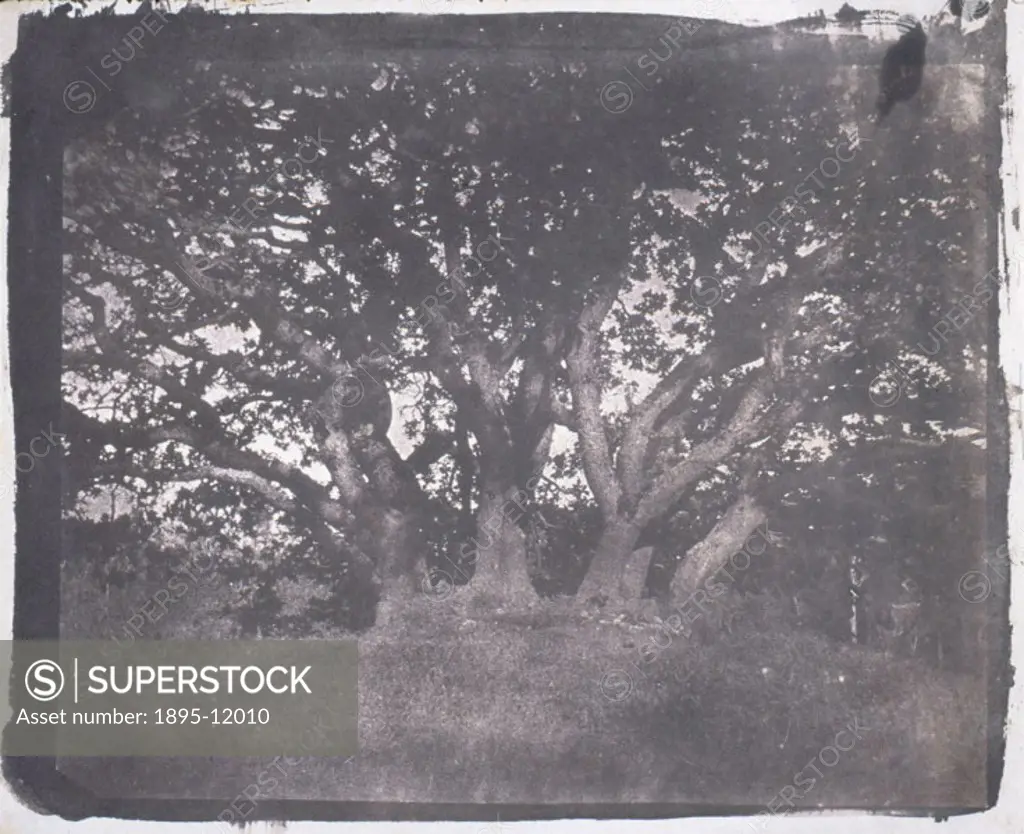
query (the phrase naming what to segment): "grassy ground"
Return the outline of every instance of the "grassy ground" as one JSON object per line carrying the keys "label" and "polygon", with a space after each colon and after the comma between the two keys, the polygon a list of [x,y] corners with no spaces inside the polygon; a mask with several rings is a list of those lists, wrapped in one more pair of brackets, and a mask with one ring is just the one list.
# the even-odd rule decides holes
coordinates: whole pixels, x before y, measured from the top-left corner
{"label": "grassy ground", "polygon": [[[600,613],[587,615],[555,602],[528,616],[489,607],[486,612],[467,610],[457,597],[442,601],[421,600],[389,633],[372,633],[360,639],[360,754],[355,760],[305,759],[288,766],[278,796],[384,801],[479,803],[682,802],[764,804],[791,785],[798,805],[983,806],[985,767],[985,682],[940,674],[920,664],[829,642],[811,634],[767,628],[754,601],[722,600],[731,617],[673,634],[646,617]],[[112,775],[120,783],[118,794],[159,795],[173,786],[187,786],[191,796],[233,797],[268,764],[262,760],[134,760],[115,764],[77,760],[64,766],[79,779],[109,792]]]}

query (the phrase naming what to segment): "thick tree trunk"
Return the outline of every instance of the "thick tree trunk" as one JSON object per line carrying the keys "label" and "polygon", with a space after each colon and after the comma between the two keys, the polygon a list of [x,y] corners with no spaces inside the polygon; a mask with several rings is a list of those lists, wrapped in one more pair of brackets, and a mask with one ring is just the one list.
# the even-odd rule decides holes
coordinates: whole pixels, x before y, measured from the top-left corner
{"label": "thick tree trunk", "polygon": [[526,553],[526,537],[517,523],[524,510],[514,499],[519,491],[513,487],[502,491],[485,490],[477,518],[477,537],[462,546],[464,554],[474,553],[475,571],[468,588],[469,596],[491,604],[501,604],[513,607],[528,607],[538,601],[538,596],[528,572]]}
{"label": "thick tree trunk", "polygon": [[375,508],[368,516],[364,546],[374,553],[381,585],[381,598],[378,606],[376,622],[378,626],[385,626],[399,616],[415,595],[422,592],[425,573],[418,569],[424,561],[423,545],[415,515],[387,508]]}
{"label": "thick tree trunk", "polygon": [[672,597],[677,600],[688,600],[698,588],[718,571],[722,569],[735,554],[744,553],[743,557],[735,562],[732,569],[743,570],[770,544],[770,533],[762,533],[756,540],[752,537],[767,520],[767,513],[753,497],[743,495],[734,503],[705,538],[689,550],[671,582]]}
{"label": "thick tree trunk", "polygon": [[607,526],[600,539],[592,561],[576,595],[578,601],[585,604],[594,599],[603,599],[609,602],[619,603],[638,598],[642,589],[642,582],[632,584],[637,587],[631,588],[623,580],[637,571],[630,570],[634,560],[650,559],[650,552],[646,548],[634,551],[641,532],[638,527],[627,521],[618,520]]}
{"label": "thick tree trunk", "polygon": [[401,458],[382,430],[384,420],[390,418],[390,401],[385,391],[386,415],[377,415],[375,407],[367,416],[381,418],[381,424],[373,427],[359,426],[352,434],[351,449],[368,479],[371,489],[364,492],[356,513],[362,531],[362,548],[373,555],[381,585],[381,597],[377,612],[377,625],[385,625],[406,608],[415,596],[429,589],[425,569],[427,545],[425,538],[426,498],[412,470]]}
{"label": "thick tree trunk", "polygon": [[635,550],[626,557],[620,580],[620,586],[623,597],[628,600],[640,599],[643,595],[647,584],[647,579],[655,549],[650,546],[646,546]]}

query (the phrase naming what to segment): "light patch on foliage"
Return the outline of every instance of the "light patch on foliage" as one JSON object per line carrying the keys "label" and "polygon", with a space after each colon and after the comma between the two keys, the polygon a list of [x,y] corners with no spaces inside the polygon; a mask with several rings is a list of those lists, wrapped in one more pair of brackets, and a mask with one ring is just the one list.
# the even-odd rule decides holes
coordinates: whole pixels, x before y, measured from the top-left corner
{"label": "light patch on foliage", "polygon": [[828,459],[834,454],[838,440],[832,432],[817,424],[802,424],[794,427],[782,448],[784,454],[791,455],[799,462],[803,463],[820,462]]}
{"label": "light patch on foliage", "polygon": [[281,616],[290,618],[303,616],[307,611],[311,602],[315,600],[327,600],[329,596],[322,583],[311,577],[301,577],[296,579],[290,578],[280,578],[275,582],[274,589],[282,604]]}
{"label": "light patch on foliage", "polygon": [[388,71],[382,67],[379,70],[378,75],[370,85],[373,90],[378,92],[384,89],[387,85],[390,77]]}

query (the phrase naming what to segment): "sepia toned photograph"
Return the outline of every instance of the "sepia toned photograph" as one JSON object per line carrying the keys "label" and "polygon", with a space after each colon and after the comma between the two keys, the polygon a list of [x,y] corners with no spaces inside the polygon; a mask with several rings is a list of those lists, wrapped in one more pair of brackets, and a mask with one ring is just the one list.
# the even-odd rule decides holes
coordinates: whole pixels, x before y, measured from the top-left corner
{"label": "sepia toned photograph", "polygon": [[920,17],[841,4],[775,25],[730,23],[726,0],[707,0],[698,16],[605,13],[449,14],[421,3],[410,14],[232,15],[144,6],[127,16],[23,17],[11,70],[10,324],[17,453],[15,638],[117,641],[350,640],[358,642],[358,754],[266,758],[105,756],[3,761],[8,784],[52,813],[248,823],[262,819],[500,819],[749,816],[753,830],[786,813],[838,808],[944,816],[990,808],[999,792],[1009,679],[1009,426],[1024,377],[999,363],[999,301],[1024,255],[1000,246],[1002,109],[1006,89],[1005,3],[953,2]]}

